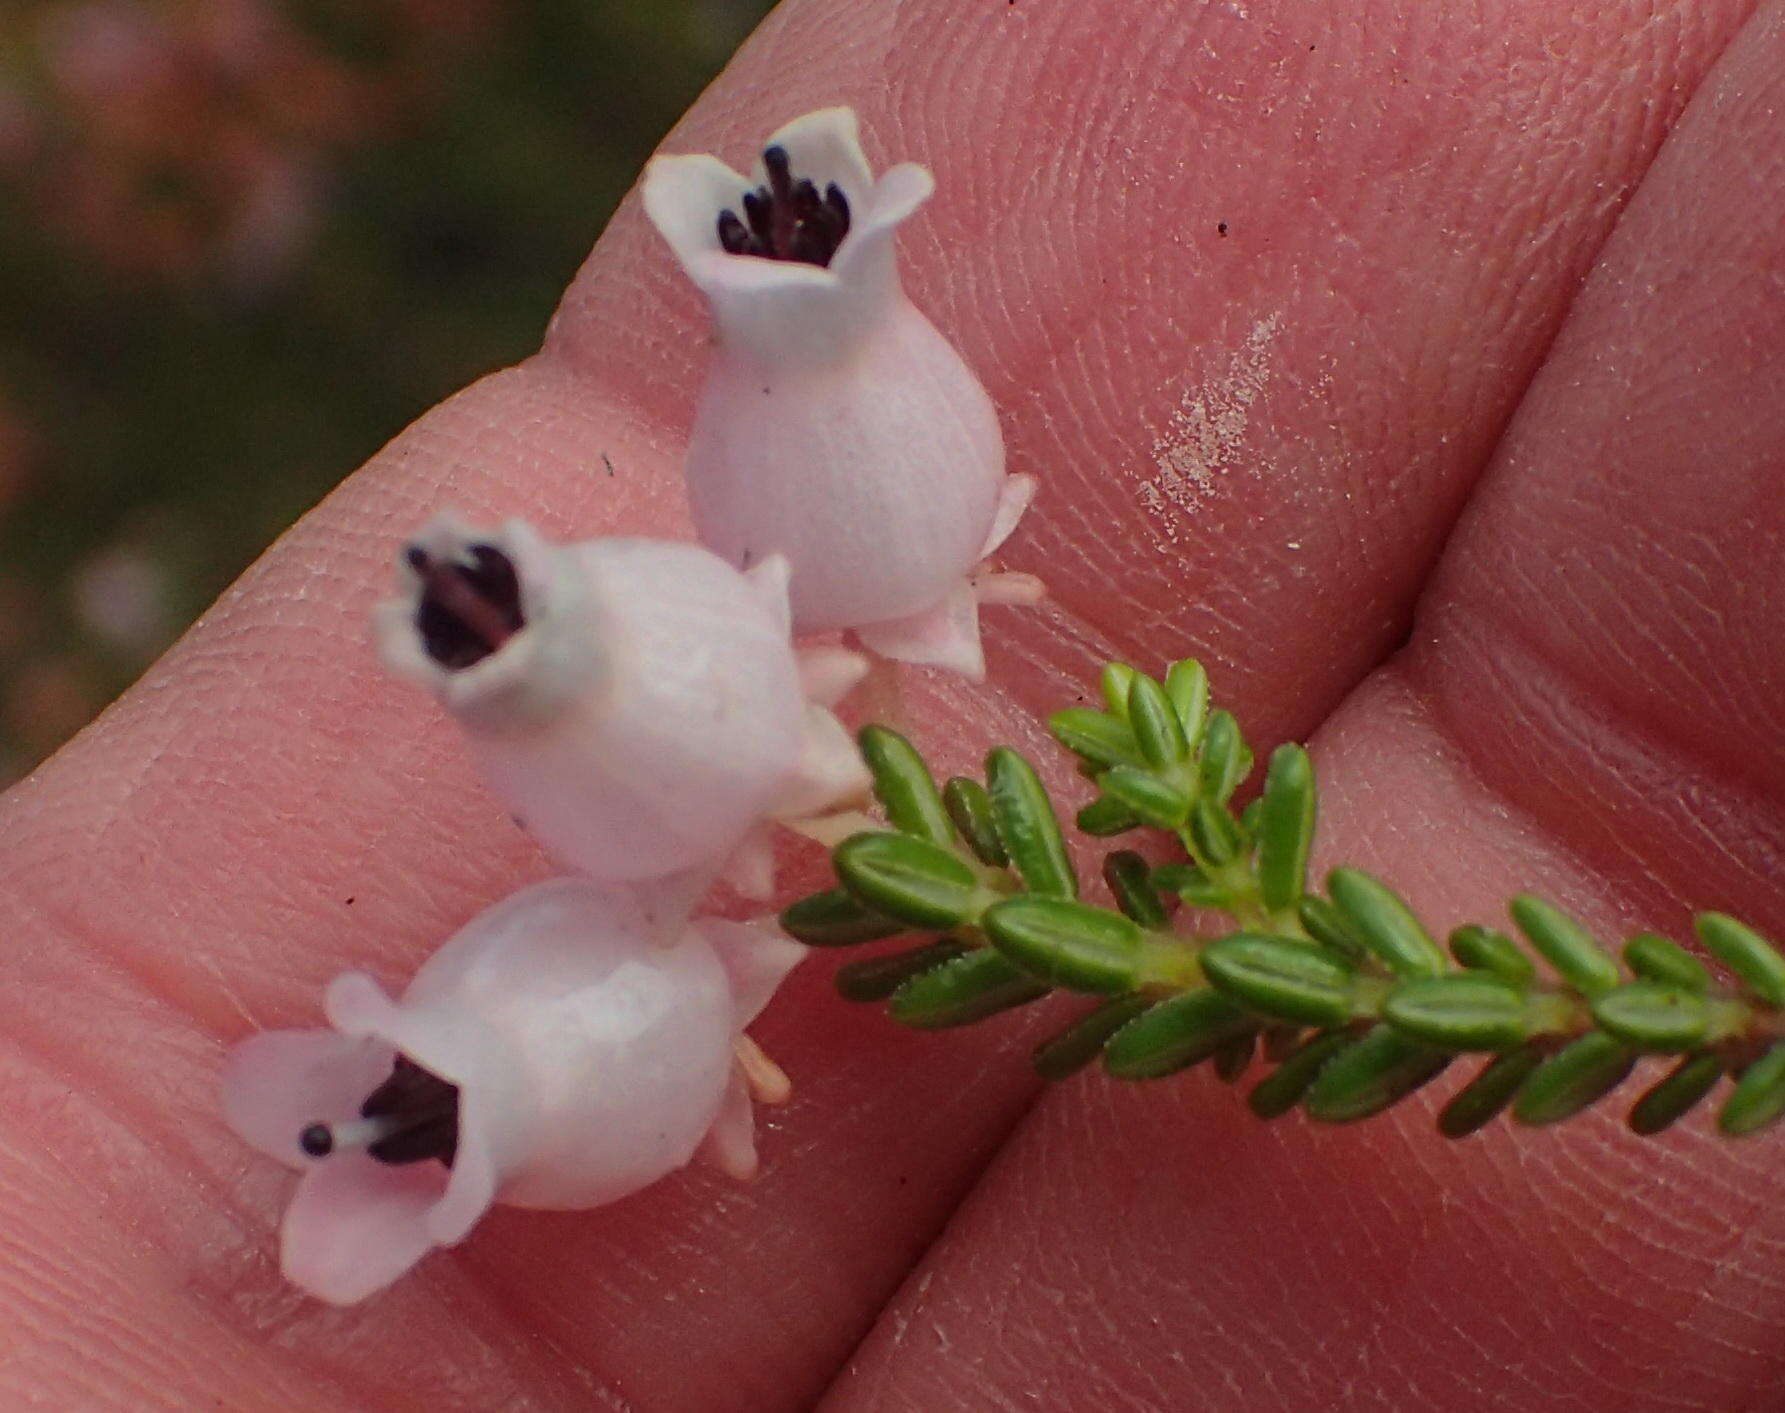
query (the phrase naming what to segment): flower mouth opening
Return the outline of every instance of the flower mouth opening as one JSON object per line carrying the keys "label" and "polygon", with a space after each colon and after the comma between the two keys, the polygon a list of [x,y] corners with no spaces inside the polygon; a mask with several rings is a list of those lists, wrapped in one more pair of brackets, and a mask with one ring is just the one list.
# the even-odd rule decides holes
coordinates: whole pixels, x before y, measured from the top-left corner
{"label": "flower mouth opening", "polygon": [[437,1159],[450,1169],[456,1155],[459,1133],[459,1089],[401,1055],[396,1056],[391,1073],[361,1104],[358,1119],[332,1125],[319,1121],[306,1125],[299,1134],[299,1147],[309,1158],[320,1159],[340,1151],[363,1148],[375,1161],[393,1166]]}
{"label": "flower mouth opening", "polygon": [[463,560],[434,557],[419,545],[410,545],[405,558],[422,583],[414,621],[427,657],[446,670],[466,670],[497,651],[525,626],[518,573],[511,558],[490,544],[473,544],[465,548]]}
{"label": "flower mouth opening", "polygon": [[719,242],[727,253],[828,267],[850,228],[850,206],[841,188],[833,181],[821,193],[811,179],[793,179],[787,150],[777,144],[764,150],[763,161],[769,184],[743,194],[744,218],[728,207],[716,217]]}

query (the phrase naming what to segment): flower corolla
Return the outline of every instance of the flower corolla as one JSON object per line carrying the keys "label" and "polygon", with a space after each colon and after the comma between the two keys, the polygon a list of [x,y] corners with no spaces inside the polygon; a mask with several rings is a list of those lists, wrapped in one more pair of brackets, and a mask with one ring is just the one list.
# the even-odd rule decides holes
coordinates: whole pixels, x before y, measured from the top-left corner
{"label": "flower corolla", "polygon": [[790,637],[786,562],[772,555],[741,572],[698,545],[627,537],[550,545],[523,521],[480,532],[442,514],[406,545],[402,556],[400,593],[375,613],[375,634],[385,663],[431,688],[463,730],[472,752],[504,804],[562,865],[609,883],[653,884],[681,912],[725,867],[745,890],[760,896],[769,886],[765,820],[817,816],[863,794],[868,779],[859,754],[828,706],[859,678],[863,660],[838,648],[797,655]]}
{"label": "flower corolla", "polygon": [[1011,532],[1034,492],[1031,477],[1006,475],[1002,437],[990,398],[959,354],[904,294],[896,267],[892,235],[934,190],[924,167],[901,163],[875,178],[862,151],[852,110],[832,107],[794,120],[770,136],[751,180],[709,155],[663,156],[649,163],[642,190],[646,212],[711,306],[718,336],[687,453],[686,471],[694,520],[702,541],[738,566],[778,552],[792,565],[792,609],[796,632],[851,628],[863,644],[885,656],[983,676],[977,610],[981,601],[1035,602],[1041,586],[1029,576],[985,574],[981,564]]}
{"label": "flower corolla", "polygon": [[326,1301],[351,1304],[386,1286],[433,1248],[460,1242],[494,1201],[532,1208],[588,1208],[624,1197],[702,1155],[734,1177],[755,1171],[751,1070],[767,1063],[742,1033],[805,949],[770,928],[706,918],[686,926],[666,947],[631,894],[568,878],[529,887],[477,916],[424,965],[397,1003],[362,973],[342,975],[327,988],[325,1010],[332,1029],[270,1031],[234,1047],[224,1073],[225,1117],[246,1142],[303,1173],[282,1225],[282,1266],[289,1280]]}

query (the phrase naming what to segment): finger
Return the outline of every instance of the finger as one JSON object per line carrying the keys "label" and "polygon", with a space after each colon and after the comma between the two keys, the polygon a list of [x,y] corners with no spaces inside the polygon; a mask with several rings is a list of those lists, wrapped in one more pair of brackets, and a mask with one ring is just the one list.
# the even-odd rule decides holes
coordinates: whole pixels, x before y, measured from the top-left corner
{"label": "finger", "polygon": [[[544,356],[475,388],[418,425],[294,532],[118,710],[12,800],[0,840],[12,933],[32,943],[7,959],[22,1094],[34,1094],[35,1140],[16,1181],[54,1203],[55,1224],[29,1234],[68,1274],[35,1300],[80,1305],[133,1332],[106,1376],[239,1398],[310,1375],[329,1398],[491,1401],[515,1389],[550,1404],[570,1379],[620,1397],[716,1407],[799,1399],[828,1375],[1010,1123],[1029,1092],[1009,1030],[936,1043],[867,1024],[823,999],[820,971],[798,983],[761,1032],[805,1094],[767,1142],[767,1179],[727,1196],[691,1177],[616,1208],[571,1219],[510,1215],[375,1307],[341,1316],[289,1299],[267,1266],[269,1224],[283,1186],[216,1129],[211,1100],[218,1042],[257,1024],[309,1023],[321,979],[350,964],[397,982],[466,915],[542,867],[470,776],[436,714],[376,675],[360,633],[399,535],[446,499],[479,516],[527,512],[557,533],[658,532],[681,524],[674,468],[706,325],[659,250],[627,213],[576,283]],[[1416,18],[1317,34],[1341,60],[1304,72],[1296,6],[1254,31],[1210,11],[1185,28],[1158,7],[1124,3],[972,16],[939,1],[904,8],[798,5],[780,13],[677,139],[763,133],[792,111],[848,93],[893,154],[930,160],[966,204],[909,251],[913,288],[1012,406],[1012,458],[1052,478],[1033,543],[1074,616],[1007,634],[1000,693],[914,686],[906,713],[953,768],[983,739],[1033,740],[1010,714],[1009,695],[1052,701],[1101,638],[1204,615],[1308,668],[1234,677],[1240,710],[1310,721],[1402,606],[1473,465],[1444,451],[1390,475],[1439,435],[1486,445],[1582,266],[1718,36],[1711,18],[1657,44],[1635,10],[1608,10],[1581,30],[1579,55],[1533,97],[1515,76],[1479,73],[1482,33],[1452,27],[1411,46],[1427,66],[1388,83]],[[1195,377],[1223,391],[1203,409],[1234,457],[1190,522],[1104,503],[1135,455],[1171,429]],[[1269,215],[1269,242],[1200,285],[1158,260],[1212,187]],[[1374,163],[1387,133],[1415,220],[1385,223],[1335,200],[1324,174]],[[1347,493],[1374,513],[1351,516],[1343,555],[1323,539],[1289,549],[1260,583],[1255,528],[1268,513],[1320,530]],[[1233,353],[1280,309],[1267,388]],[[1409,281],[1443,313],[1417,346],[1400,343]],[[1224,548],[1185,583],[1162,574],[1192,533]],[[1548,37],[1533,20],[1495,39],[1541,70]],[[1110,95],[1178,94],[1193,58],[1198,98],[1152,108]],[[1281,172],[1247,161],[1254,137],[1297,155]],[[1476,115],[1516,109],[1536,117],[1521,136]],[[1100,185],[1069,201],[1066,174],[1096,168]],[[1039,172],[1044,217],[1030,220],[1022,186]],[[1291,450],[1338,446],[1303,476]],[[1436,396],[1453,419],[1442,433],[1419,410]],[[1089,608],[1114,591],[1127,606],[1101,623]],[[1468,238],[1490,208],[1493,238]],[[1501,220],[1510,193],[1537,195]],[[138,1241],[111,1239],[126,1216]]]}
{"label": "finger", "polygon": [[[1506,897],[1529,887],[1575,911],[1608,938],[1653,925],[1683,936],[1689,906],[1727,908],[1780,932],[1777,863],[1785,838],[1776,688],[1785,654],[1776,626],[1785,580],[1776,550],[1785,522],[1774,488],[1785,449],[1785,244],[1784,9],[1751,23],[1679,126],[1607,249],[1452,548],[1408,654],[1356,696],[1320,735],[1330,853],[1393,879],[1434,926],[1499,918]],[[1661,1139],[1634,1139],[1612,1111],[1544,1132],[1504,1128],[1449,1146],[1432,1131],[1433,1099],[1348,1131],[1261,1125],[1204,1077],[1165,1088],[1084,1083],[1039,1105],[875,1330],[829,1408],[1004,1407],[1016,1391],[1044,1388],[1059,1406],[1760,1408],[1775,1406],[1785,1354],[1776,1133],[1744,1145],[1713,1137],[1701,1116]]]}

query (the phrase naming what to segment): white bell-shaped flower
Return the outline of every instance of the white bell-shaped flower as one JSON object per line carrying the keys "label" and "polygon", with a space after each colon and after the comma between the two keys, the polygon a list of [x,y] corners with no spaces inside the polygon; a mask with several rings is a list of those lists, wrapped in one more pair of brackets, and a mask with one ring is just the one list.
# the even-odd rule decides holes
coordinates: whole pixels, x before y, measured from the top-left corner
{"label": "white bell-shaped flower", "polygon": [[796,632],[851,628],[865,645],[886,656],[984,675],[976,609],[981,601],[1035,602],[1041,586],[1028,575],[987,575],[980,565],[1015,527],[1033,492],[1032,478],[1006,476],[1002,437],[989,397],[957,352],[905,296],[894,261],[893,232],[930,196],[934,181],[924,167],[902,163],[875,179],[864,158],[852,110],[832,107],[795,120],[771,135],[751,181],[708,154],[655,158],[643,179],[644,208],[712,309],[718,336],[686,459],[693,518],[703,541],[737,566],[782,553],[792,565],[792,607]]}
{"label": "white bell-shaped flower", "polygon": [[849,735],[827,707],[861,675],[862,659],[836,649],[797,656],[789,634],[786,561],[770,556],[742,573],[698,545],[622,538],[552,546],[522,521],[486,533],[442,515],[405,546],[400,596],[378,607],[376,638],[387,665],[428,685],[458,722],[495,791],[520,822],[567,868],[601,881],[651,885],[675,921],[723,868],[755,896],[768,888],[765,819],[819,815],[863,794],[868,777]]}
{"label": "white bell-shaped flower", "polygon": [[682,928],[666,947],[632,895],[579,880],[558,880],[524,889],[474,919],[425,964],[397,1003],[360,973],[338,977],[325,994],[330,1029],[266,1032],[239,1043],[229,1055],[223,1084],[225,1116],[247,1143],[304,1172],[283,1223],[282,1266],[289,1280],[326,1301],[350,1304],[386,1286],[434,1247],[460,1242],[494,1201],[534,1208],[587,1208],[625,1197],[702,1154],[728,1173],[745,1178],[755,1171],[751,1079],[784,1093],[784,1080],[742,1034],[805,949],[770,928],[704,918]]}

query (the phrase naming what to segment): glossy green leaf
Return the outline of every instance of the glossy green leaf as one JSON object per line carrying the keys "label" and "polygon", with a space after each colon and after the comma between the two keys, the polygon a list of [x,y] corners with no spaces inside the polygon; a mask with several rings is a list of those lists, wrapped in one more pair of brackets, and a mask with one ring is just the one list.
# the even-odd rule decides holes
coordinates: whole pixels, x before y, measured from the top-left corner
{"label": "glossy green leaf", "polygon": [[978,782],[964,777],[953,777],[944,786],[942,794],[945,809],[959,834],[980,861],[990,866],[1001,867],[1008,864],[1009,858],[997,831],[988,793]]}
{"label": "glossy green leaf", "polygon": [[1622,978],[1615,958],[1600,945],[1588,931],[1552,905],[1530,895],[1521,895],[1510,904],[1509,910],[1515,922],[1542,955],[1569,984],[1589,997],[1617,986]]}
{"label": "glossy green leaf", "polygon": [[1104,1047],[1104,1067],[1114,1077],[1126,1079],[1156,1078],[1171,1074],[1209,1058],[1233,1035],[1252,1028],[1256,1023],[1211,988],[1198,988],[1175,996],[1150,1007],[1118,1030]]}
{"label": "glossy green leaf", "polygon": [[1628,940],[1623,950],[1624,963],[1633,973],[1646,979],[1700,993],[1708,991],[1711,984],[1710,972],[1699,960],[1669,938],[1653,933],[1638,933]]}
{"label": "glossy green leaf", "polygon": [[1528,1080],[1512,1107],[1515,1119],[1532,1127],[1545,1125],[1572,1117],[1603,1097],[1624,1080],[1634,1065],[1634,1052],[1611,1036],[1598,1032],[1590,1032],[1547,1059]]}
{"label": "glossy green leaf", "polygon": [[881,725],[867,725],[858,734],[858,743],[873,780],[873,790],[895,829],[946,849],[955,839],[940,794],[923,759],[904,737]]}
{"label": "glossy green leaf", "polygon": [[1438,1076],[1453,1057],[1407,1039],[1388,1026],[1380,1024],[1328,1061],[1307,1093],[1304,1106],[1311,1118],[1328,1123],[1354,1122],[1375,1115]]}
{"label": "glossy green leaf", "polygon": [[981,947],[916,976],[901,985],[892,997],[888,1012],[900,1023],[918,1029],[940,1029],[968,1024],[1027,1003],[1047,994],[1047,986],[1022,972],[999,953]]}
{"label": "glossy green leaf", "polygon": [[1353,1016],[1353,977],[1349,971],[1300,941],[1248,934],[1239,934],[1210,943],[1202,955],[1202,967],[1210,982],[1231,999],[1271,1016],[1323,1028],[1345,1025]]}
{"label": "glossy green leaf", "polygon": [[1248,1104],[1256,1116],[1267,1120],[1279,1117],[1299,1104],[1326,1064],[1335,1056],[1352,1045],[1357,1038],[1351,1031],[1323,1032],[1301,1043],[1281,1061],[1276,1070],[1255,1086],[1248,1097]]}
{"label": "glossy green leaf", "polygon": [[1046,1079],[1059,1081],[1075,1073],[1096,1058],[1109,1038],[1129,1021],[1153,1004],[1152,999],[1142,994],[1130,994],[1106,1002],[1084,1016],[1065,1031],[1037,1047],[1032,1056],[1033,1067]]}
{"label": "glossy green leaf", "polygon": [[1209,691],[1207,674],[1199,663],[1190,658],[1172,664],[1165,678],[1166,693],[1178,715],[1185,738],[1193,750],[1198,745],[1204,729],[1208,711]]}
{"label": "glossy green leaf", "polygon": [[1078,883],[1047,793],[1029,763],[1016,751],[1000,746],[987,757],[987,785],[999,833],[1019,874],[1031,892],[1055,897],[1075,897]]}
{"label": "glossy green leaf", "polygon": [[953,852],[910,835],[885,832],[863,832],[846,839],[833,853],[833,867],[844,886],[867,906],[912,925],[946,930],[972,918],[978,909],[981,891],[972,869]]}
{"label": "glossy green leaf", "polygon": [[1328,900],[1314,895],[1302,898],[1297,911],[1302,923],[1312,938],[1331,951],[1355,963],[1361,962],[1369,953],[1342,913]]}
{"label": "glossy green leaf", "polygon": [[1274,912],[1294,905],[1305,891],[1307,863],[1316,823],[1316,792],[1313,768],[1307,752],[1299,744],[1287,743],[1278,747],[1271,756],[1262,793],[1257,803],[1257,869],[1262,902]]}
{"label": "glossy green leaf", "polygon": [[1212,1057],[1211,1064],[1218,1078],[1227,1083],[1235,1083],[1241,1078],[1249,1067],[1257,1051],[1258,1034],[1252,1030],[1230,1037],[1217,1048]]}
{"label": "glossy green leaf", "polygon": [[1142,768],[1118,765],[1101,774],[1097,782],[1104,792],[1141,821],[1156,828],[1174,831],[1183,825],[1190,813],[1192,800],[1168,781]]}
{"label": "glossy green leaf", "polygon": [[1719,1115],[1718,1125],[1723,1134],[1741,1136],[1756,1132],[1770,1125],[1785,1114],[1785,1043],[1776,1044],[1741,1072],[1731,1095]]}
{"label": "glossy green leaf", "polygon": [[1109,711],[1120,719],[1126,722],[1130,688],[1137,674],[1133,668],[1118,662],[1110,662],[1104,666],[1100,680],[1100,687]]}
{"label": "glossy green leaf", "polygon": [[1137,674],[1129,687],[1128,716],[1135,740],[1147,765],[1156,770],[1168,770],[1182,763],[1187,757],[1189,748],[1177,713],[1161,684],[1145,674]]}
{"label": "glossy green leaf", "polygon": [[1328,875],[1327,891],[1362,944],[1398,975],[1406,976],[1437,976],[1449,969],[1446,957],[1398,895],[1371,876],[1355,869],[1339,868]]}
{"label": "glossy green leaf", "polygon": [[839,968],[834,979],[835,988],[843,998],[860,1003],[884,1001],[911,978],[965,954],[968,948],[959,942],[945,939],[926,946],[850,963]]}
{"label": "glossy green leaf", "polygon": [[1445,1105],[1438,1116],[1437,1127],[1446,1138],[1458,1139],[1478,1131],[1510,1105],[1522,1086],[1544,1061],[1547,1051],[1540,1045],[1529,1045],[1500,1055],[1487,1065]]}
{"label": "glossy green leaf", "polygon": [[1661,1080],[1649,1089],[1632,1108],[1627,1121],[1630,1128],[1639,1135],[1650,1136],[1662,1132],[1698,1105],[1717,1084],[1724,1072],[1723,1062],[1715,1054],[1702,1053],[1686,1056]]}
{"label": "glossy green leaf", "polygon": [[1523,1045],[1534,1034],[1525,993],[1494,976],[1478,973],[1457,973],[1444,976],[1411,979],[1397,985],[1384,1000],[1383,1016],[1406,1036],[1435,1046],[1458,1051],[1502,1051]]}
{"label": "glossy green leaf", "polygon": [[1491,974],[1519,988],[1526,988],[1536,980],[1536,968],[1532,960],[1512,939],[1501,932],[1471,923],[1455,929],[1449,938],[1451,954],[1465,967]]}
{"label": "glossy green leaf", "polygon": [[1197,865],[1186,863],[1174,863],[1161,866],[1154,871],[1153,878],[1155,887],[1165,892],[1175,894],[1192,907],[1222,908],[1228,900],[1228,890],[1212,881]]}
{"label": "glossy green leaf", "polygon": [[1130,831],[1142,824],[1140,818],[1121,801],[1104,796],[1083,807],[1076,816],[1076,825],[1081,832],[1093,837],[1109,837]]}
{"label": "glossy green leaf", "polygon": [[1676,1053],[1695,1049],[1707,1039],[1710,1028],[1710,1012],[1704,996],[1694,991],[1650,981],[1639,981],[1600,993],[1591,1000],[1592,1015],[1601,1029],[1629,1045],[1642,1050]]}
{"label": "glossy green leaf", "polygon": [[1138,853],[1124,850],[1110,853],[1103,863],[1103,877],[1121,911],[1144,927],[1155,929],[1163,928],[1168,920],[1166,909],[1153,881],[1151,865]]}
{"label": "glossy green leaf", "polygon": [[866,907],[849,891],[839,888],[811,895],[794,902],[779,915],[780,926],[797,941],[813,947],[839,947],[855,945],[895,935],[910,930],[910,924],[887,917]]}
{"label": "glossy green leaf", "polygon": [[1190,833],[1202,858],[1212,866],[1219,867],[1238,857],[1246,845],[1239,826],[1225,806],[1205,797],[1197,801],[1189,816]]}
{"label": "glossy green leaf", "polygon": [[1759,934],[1731,917],[1715,912],[1700,913],[1694,920],[1696,932],[1709,952],[1741,980],[1754,997],[1771,1007],[1785,1007],[1785,959]]}
{"label": "glossy green leaf", "polygon": [[1225,803],[1248,772],[1249,759],[1237,721],[1231,714],[1223,710],[1215,710],[1208,715],[1199,758],[1199,770],[1202,794],[1218,803]]}
{"label": "glossy green leaf", "polygon": [[991,907],[982,918],[983,929],[999,951],[1028,973],[1059,987],[1081,992],[1117,994],[1137,987],[1145,944],[1143,928],[1124,915],[1070,900],[1040,897],[1018,897]]}
{"label": "glossy green leaf", "polygon": [[1068,750],[1103,767],[1121,764],[1139,766],[1144,762],[1134,734],[1125,722],[1106,713],[1084,708],[1069,708],[1053,714],[1048,720],[1049,731]]}

